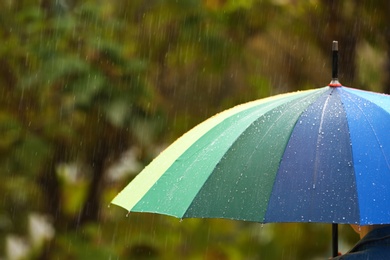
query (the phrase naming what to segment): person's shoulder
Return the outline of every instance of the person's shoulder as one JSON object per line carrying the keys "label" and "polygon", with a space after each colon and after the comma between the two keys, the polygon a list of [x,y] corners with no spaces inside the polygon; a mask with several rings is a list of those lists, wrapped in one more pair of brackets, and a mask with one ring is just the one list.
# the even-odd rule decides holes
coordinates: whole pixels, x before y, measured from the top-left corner
{"label": "person's shoulder", "polygon": [[365,250],[354,252],[350,252],[346,254],[333,258],[335,260],[359,260],[372,259],[381,260],[390,259],[390,252],[389,247],[377,246],[373,246],[373,247],[365,249]]}
{"label": "person's shoulder", "polygon": [[368,254],[364,252],[357,252],[353,253],[348,253],[331,259],[334,260],[357,260],[368,259]]}
{"label": "person's shoulder", "polygon": [[[362,260],[371,259],[371,257],[373,256],[367,252],[355,252],[353,253],[348,253],[331,259],[334,260]],[[384,259],[382,258],[372,258],[373,259]],[[387,259],[386,257],[385,259]]]}

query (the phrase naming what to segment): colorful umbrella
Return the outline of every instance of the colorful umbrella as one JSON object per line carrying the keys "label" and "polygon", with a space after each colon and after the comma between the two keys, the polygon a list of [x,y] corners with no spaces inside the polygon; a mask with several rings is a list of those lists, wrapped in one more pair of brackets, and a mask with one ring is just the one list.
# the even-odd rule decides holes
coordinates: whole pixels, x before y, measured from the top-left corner
{"label": "colorful umbrella", "polygon": [[112,202],[132,212],[148,212],[164,214],[182,218],[224,218],[260,222],[302,222],[347,223],[364,225],[390,223],[390,96],[341,86],[335,78],[330,85],[322,88],[280,95],[243,104],[221,113],[200,124],[181,137],[164,151],[133,180]]}

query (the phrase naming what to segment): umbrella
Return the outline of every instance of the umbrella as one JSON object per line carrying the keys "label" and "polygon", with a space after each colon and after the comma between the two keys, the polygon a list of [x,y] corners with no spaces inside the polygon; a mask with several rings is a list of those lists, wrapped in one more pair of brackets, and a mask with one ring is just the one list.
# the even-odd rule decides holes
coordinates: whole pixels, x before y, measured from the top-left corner
{"label": "umbrella", "polygon": [[337,223],[344,223],[365,225],[390,223],[390,96],[342,86],[337,79],[337,41],[333,44],[334,62],[331,84],[321,88],[279,95],[239,105],[214,116],[189,131],[171,145],[156,158],[126,187],[114,198],[113,203],[133,212],[148,212],[164,214],[182,218],[223,218],[267,223],[274,222],[302,222],[333,223],[334,238],[333,255],[337,254]]}

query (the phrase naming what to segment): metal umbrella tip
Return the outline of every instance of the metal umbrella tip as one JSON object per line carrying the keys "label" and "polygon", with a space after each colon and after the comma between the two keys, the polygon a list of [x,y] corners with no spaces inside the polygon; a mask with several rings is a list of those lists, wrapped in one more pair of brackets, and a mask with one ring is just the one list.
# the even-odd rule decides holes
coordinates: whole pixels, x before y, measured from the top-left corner
{"label": "metal umbrella tip", "polygon": [[332,46],[332,50],[334,51],[338,51],[338,41],[333,41]]}

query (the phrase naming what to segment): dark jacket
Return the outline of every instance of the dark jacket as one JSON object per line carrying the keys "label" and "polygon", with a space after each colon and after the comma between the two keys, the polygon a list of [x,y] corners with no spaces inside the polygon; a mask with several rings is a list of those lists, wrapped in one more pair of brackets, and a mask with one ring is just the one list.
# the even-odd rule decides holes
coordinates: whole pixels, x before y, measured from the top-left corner
{"label": "dark jacket", "polygon": [[353,260],[351,259],[360,260],[373,259],[377,260],[381,260],[390,259],[390,227],[389,226],[381,228],[378,228],[371,231],[360,240],[350,251],[343,255],[333,258],[339,260]]}

